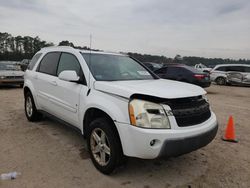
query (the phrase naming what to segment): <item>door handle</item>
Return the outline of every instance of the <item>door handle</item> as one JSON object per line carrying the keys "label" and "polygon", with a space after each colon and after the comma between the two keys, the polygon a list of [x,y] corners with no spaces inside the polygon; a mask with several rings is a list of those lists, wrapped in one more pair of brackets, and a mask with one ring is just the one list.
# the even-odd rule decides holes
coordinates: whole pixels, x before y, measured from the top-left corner
{"label": "door handle", "polygon": [[56,81],[52,81],[49,83],[55,86],[57,86],[57,82]]}

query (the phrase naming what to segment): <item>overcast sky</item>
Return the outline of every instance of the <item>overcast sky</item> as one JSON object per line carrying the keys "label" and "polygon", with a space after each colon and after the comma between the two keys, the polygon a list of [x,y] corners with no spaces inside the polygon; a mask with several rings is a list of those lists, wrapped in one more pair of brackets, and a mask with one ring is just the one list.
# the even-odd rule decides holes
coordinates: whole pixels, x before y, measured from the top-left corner
{"label": "overcast sky", "polygon": [[90,1],[82,0],[0,0],[0,32],[8,32],[14,35],[23,35],[38,36],[44,40],[53,42],[56,44],[62,40],[68,40],[77,45],[89,45],[89,36],[91,32],[93,37],[92,46],[94,48],[112,51],[128,51],[161,55],[169,57],[173,57],[177,54],[184,56],[202,56],[206,57],[239,58],[246,58],[250,59],[250,0],[121,0],[108,0],[102,1],[92,0]]}

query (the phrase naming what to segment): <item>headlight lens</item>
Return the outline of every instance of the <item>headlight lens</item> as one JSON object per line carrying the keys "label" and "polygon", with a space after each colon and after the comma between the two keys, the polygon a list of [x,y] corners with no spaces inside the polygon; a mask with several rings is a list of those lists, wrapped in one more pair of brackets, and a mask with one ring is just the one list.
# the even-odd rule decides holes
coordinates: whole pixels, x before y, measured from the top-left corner
{"label": "headlight lens", "polygon": [[202,98],[208,102],[208,99],[206,94],[202,95]]}
{"label": "headlight lens", "polygon": [[5,76],[0,76],[0,79],[5,79]]}
{"label": "headlight lens", "polygon": [[146,101],[135,99],[129,103],[129,112],[131,124],[135,126],[146,128],[165,129],[169,129],[170,125],[169,120],[162,106],[158,104]]}

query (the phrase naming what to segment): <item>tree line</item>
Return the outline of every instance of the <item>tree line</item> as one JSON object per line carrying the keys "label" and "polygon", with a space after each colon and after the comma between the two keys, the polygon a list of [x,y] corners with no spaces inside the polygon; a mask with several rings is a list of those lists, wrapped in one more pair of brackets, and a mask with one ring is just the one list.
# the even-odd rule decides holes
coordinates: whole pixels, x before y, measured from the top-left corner
{"label": "tree line", "polygon": [[[52,42],[48,42],[44,40],[41,40],[38,36],[34,37],[28,36],[13,36],[6,32],[0,32],[0,60],[16,61],[20,61],[24,59],[31,59],[34,54],[42,48],[50,46],[56,46]],[[213,66],[217,64],[240,63],[246,64],[250,64],[250,60],[242,59],[237,60],[229,59],[215,58],[193,57],[183,57],[181,62],[191,66],[201,63],[207,66]],[[142,62],[168,63],[176,62],[174,57],[174,59],[164,56],[144,54],[129,52],[127,54],[136,59]],[[67,40],[62,40],[57,46],[69,46],[85,50],[90,50],[88,46],[76,46],[71,42]],[[97,49],[91,49],[91,50],[96,51],[102,51]],[[178,57],[181,55],[177,55]]]}

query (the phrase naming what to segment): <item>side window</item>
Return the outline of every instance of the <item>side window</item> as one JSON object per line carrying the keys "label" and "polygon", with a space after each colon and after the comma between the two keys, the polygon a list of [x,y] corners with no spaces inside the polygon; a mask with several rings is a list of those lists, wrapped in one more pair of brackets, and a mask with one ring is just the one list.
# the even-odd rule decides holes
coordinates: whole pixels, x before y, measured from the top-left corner
{"label": "side window", "polygon": [[167,67],[165,67],[160,69],[154,72],[157,74],[163,74],[167,73]]}
{"label": "side window", "polygon": [[42,54],[43,53],[38,53],[34,55],[29,64],[27,68],[28,70],[32,70],[40,57]]}
{"label": "side window", "polygon": [[41,61],[39,66],[38,68],[38,72],[45,73],[45,74],[54,75],[55,77],[57,68],[59,58],[60,56],[60,52],[50,52],[46,54]]}
{"label": "side window", "polygon": [[215,70],[218,71],[226,71],[226,67],[222,66],[224,67],[219,67]]}
{"label": "side window", "polygon": [[241,72],[245,71],[243,69],[243,67],[239,66],[230,66],[232,67],[227,67],[227,71],[232,71]]}
{"label": "side window", "polygon": [[180,70],[182,69],[175,67],[169,67],[168,72],[169,75],[176,75],[181,72]]}
{"label": "side window", "polygon": [[76,57],[74,55],[67,53],[62,53],[61,57],[60,58],[57,70],[57,76],[63,71],[67,70],[71,70],[75,71],[80,78],[80,82],[85,85],[86,85],[86,81],[80,64]]}
{"label": "side window", "polygon": [[250,67],[244,67],[245,71],[244,72],[250,73]]}
{"label": "side window", "polygon": [[80,72],[81,68],[79,63],[77,59],[74,55],[67,53],[62,53],[62,55],[61,55],[57,71],[57,77],[62,71],[67,70],[71,70],[76,71],[77,75],[80,76]]}

